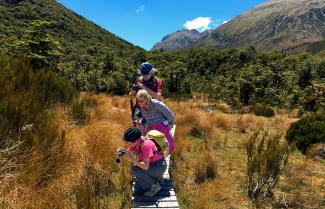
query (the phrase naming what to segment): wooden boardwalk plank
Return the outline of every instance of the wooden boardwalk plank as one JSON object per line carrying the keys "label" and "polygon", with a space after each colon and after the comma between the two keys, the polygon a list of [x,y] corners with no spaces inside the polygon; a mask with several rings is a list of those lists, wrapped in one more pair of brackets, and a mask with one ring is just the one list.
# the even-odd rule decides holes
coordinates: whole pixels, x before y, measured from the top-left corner
{"label": "wooden boardwalk plank", "polygon": [[175,208],[179,207],[179,206],[177,201],[167,202],[163,202],[155,201],[153,202],[134,202],[133,206],[136,207],[144,208],[142,207],[157,208],[164,207],[166,208],[171,207]]}
{"label": "wooden boardwalk plank", "polygon": [[[162,189],[154,196],[153,197],[141,196],[132,196],[133,207],[130,209],[150,209],[154,208],[165,209],[179,209],[179,205],[177,199],[173,186],[172,181],[170,181],[169,169],[170,165],[170,155],[166,157],[167,167],[166,171],[164,174],[165,183],[162,185]],[[176,126],[174,126],[172,130],[172,135],[174,135]],[[133,192],[134,191],[134,187],[132,188]],[[135,183],[133,181],[133,187]]]}

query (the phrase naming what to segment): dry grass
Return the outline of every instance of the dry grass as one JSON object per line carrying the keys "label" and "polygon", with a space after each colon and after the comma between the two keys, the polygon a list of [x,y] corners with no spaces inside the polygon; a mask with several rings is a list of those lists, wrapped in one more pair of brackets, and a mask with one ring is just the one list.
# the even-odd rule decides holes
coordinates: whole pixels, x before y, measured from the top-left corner
{"label": "dry grass", "polygon": [[[285,133],[290,124],[298,119],[295,114],[288,111],[278,112],[275,117],[271,118],[260,117],[249,113],[249,110],[242,110],[241,114],[226,114],[222,111],[206,111],[207,107],[211,106],[204,101],[201,105],[196,104],[203,100],[198,99],[195,103],[180,102],[176,104],[171,101],[167,101],[169,106],[176,112],[176,120],[177,128],[175,140],[176,140],[176,150],[172,170],[172,176],[176,189],[177,196],[182,208],[203,208],[205,209],[220,208],[322,208],[325,204],[321,202],[324,197],[324,182],[323,178],[325,167],[325,161],[318,159],[315,161],[308,161],[308,166],[306,166],[306,158],[296,151],[290,159],[288,171],[280,179],[279,185],[276,187],[275,192],[276,197],[271,201],[253,203],[248,199],[246,185],[246,157],[245,149],[242,145],[245,140],[258,130],[268,131],[272,134],[278,133]],[[198,175],[204,173],[205,167],[201,166],[201,171],[198,170],[200,164],[205,164],[205,160],[201,160],[207,155],[210,155],[218,165],[218,175],[213,179],[199,184],[195,183]],[[201,133],[196,135],[202,137],[193,137],[192,131],[194,127],[196,132]],[[311,181],[312,186],[307,182]]]}
{"label": "dry grass", "polygon": [[94,98],[97,102],[97,107],[94,109],[89,109],[91,117],[89,121],[86,125],[77,125],[68,115],[69,108],[58,107],[53,111],[55,116],[50,124],[55,124],[55,128],[58,132],[63,133],[64,144],[52,145],[45,154],[42,147],[37,147],[20,156],[21,160],[14,162],[8,160],[7,163],[12,162],[14,168],[11,172],[7,172],[4,178],[0,178],[1,185],[8,185],[2,187],[0,191],[0,208],[7,208],[83,208],[129,208],[130,200],[130,185],[131,175],[125,170],[129,167],[125,162],[118,166],[115,163],[115,152],[122,142],[121,137],[124,129],[130,125],[130,120],[122,111],[114,109],[114,107],[123,108],[127,106],[126,99],[119,97],[111,98],[105,95],[99,95]]}
{"label": "dry grass", "polygon": [[[1,154],[0,167],[0,208],[126,208],[130,208],[131,188],[131,180],[129,164],[123,161],[120,165],[115,164],[115,150],[123,144],[121,138],[124,130],[131,125],[129,106],[129,101],[127,97],[113,97],[102,94],[94,97],[98,106],[90,110],[90,119],[86,125],[77,125],[68,115],[69,108],[59,107],[55,108],[55,116],[52,121],[58,131],[63,134],[64,140],[63,144],[52,145],[45,153],[40,147],[21,154],[19,160]],[[175,140],[176,149],[173,158],[171,175],[176,189],[177,196],[182,208],[202,208],[206,209],[223,208],[253,208],[258,206],[251,203],[247,196],[246,185],[246,156],[245,149],[242,144],[256,130],[263,129],[275,132],[284,132],[292,122],[298,119],[288,117],[288,113],[279,113],[273,118],[258,117],[251,114],[225,114],[233,111],[223,104],[210,111],[205,110],[212,105],[207,103],[205,97],[201,95],[196,101],[188,102],[176,102],[169,100],[164,101],[174,112],[177,126]],[[271,202],[261,202],[260,208],[320,208],[324,207],[324,179],[325,164],[323,160],[317,159],[308,160],[298,152],[294,152],[289,161],[288,171],[280,179],[279,186],[275,189],[276,198]],[[196,180],[200,170],[204,170],[205,180],[197,185]],[[201,137],[195,137],[191,134],[194,127]],[[11,152],[18,150],[13,148]],[[202,168],[200,162],[204,162]],[[214,178],[208,178],[213,174]]]}

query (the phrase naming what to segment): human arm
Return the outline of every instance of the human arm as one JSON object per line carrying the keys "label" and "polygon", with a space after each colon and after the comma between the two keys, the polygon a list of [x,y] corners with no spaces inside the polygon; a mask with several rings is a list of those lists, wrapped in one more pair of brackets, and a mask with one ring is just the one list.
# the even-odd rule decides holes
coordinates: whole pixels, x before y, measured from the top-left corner
{"label": "human arm", "polygon": [[137,85],[142,89],[146,90],[152,98],[156,99],[160,99],[162,94],[161,95],[161,91],[158,86],[158,92],[156,92],[152,90],[143,84],[144,83],[139,82]]}
{"label": "human arm", "polygon": [[149,168],[150,162],[150,158],[146,158],[141,161],[136,160],[135,158],[129,155],[127,155],[126,158],[135,165],[144,170],[148,170]]}

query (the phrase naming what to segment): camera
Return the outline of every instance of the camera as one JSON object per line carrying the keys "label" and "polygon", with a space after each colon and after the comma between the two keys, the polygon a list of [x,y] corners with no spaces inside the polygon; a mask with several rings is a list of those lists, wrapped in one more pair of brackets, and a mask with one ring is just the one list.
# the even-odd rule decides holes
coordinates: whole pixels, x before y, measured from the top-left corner
{"label": "camera", "polygon": [[126,150],[122,149],[120,149],[117,154],[116,163],[120,163],[121,159],[120,161],[120,157],[124,156],[127,152]]}
{"label": "camera", "polygon": [[133,84],[132,86],[132,90],[136,91],[136,92],[140,90],[140,88],[137,84]]}

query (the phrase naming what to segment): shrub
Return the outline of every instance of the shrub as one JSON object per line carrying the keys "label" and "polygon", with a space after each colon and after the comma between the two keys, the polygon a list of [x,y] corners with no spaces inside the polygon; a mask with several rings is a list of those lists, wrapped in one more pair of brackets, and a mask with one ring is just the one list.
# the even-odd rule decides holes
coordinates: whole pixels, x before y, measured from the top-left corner
{"label": "shrub", "polygon": [[262,105],[256,105],[253,109],[253,110],[255,114],[256,115],[258,116],[271,117],[275,116],[275,112],[274,111],[271,107]]}
{"label": "shrub", "polygon": [[33,124],[42,124],[48,117],[48,109],[58,102],[65,103],[69,103],[75,92],[72,86],[67,82],[59,77],[52,70],[42,70],[34,71],[29,65],[28,61],[20,59],[13,60],[3,57],[0,60],[0,99],[0,113],[1,117],[0,124],[0,129],[2,136],[11,135],[19,135],[21,131],[25,126],[29,126]]}
{"label": "shrub", "polygon": [[297,148],[303,153],[305,154],[308,147],[314,144],[319,143],[324,143],[325,141],[325,113],[317,113],[303,118],[296,122],[292,124],[291,125],[286,133],[285,137],[289,143],[296,143]]}
{"label": "shrub", "polygon": [[266,133],[259,138],[259,132],[256,132],[253,136],[249,138],[245,144],[245,146],[247,153],[247,184],[248,194],[249,198],[255,201],[261,198],[272,197],[273,195],[273,189],[278,182],[280,175],[287,163],[289,155],[288,147],[286,143],[281,143],[280,136],[269,137]]}

